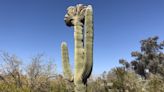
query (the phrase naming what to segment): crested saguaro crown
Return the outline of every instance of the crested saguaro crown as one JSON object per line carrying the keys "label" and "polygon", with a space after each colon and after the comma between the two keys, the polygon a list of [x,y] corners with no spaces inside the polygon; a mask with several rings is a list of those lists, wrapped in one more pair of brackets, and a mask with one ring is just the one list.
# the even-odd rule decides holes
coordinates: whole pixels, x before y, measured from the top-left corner
{"label": "crested saguaro crown", "polygon": [[72,26],[76,25],[77,23],[81,23],[79,24],[82,25],[84,24],[85,15],[86,7],[88,7],[83,5],[83,4],[79,4],[76,6],[71,6],[67,8],[67,14],[66,14],[64,19],[67,26],[71,27]]}
{"label": "crested saguaro crown", "polygon": [[64,18],[64,20],[67,26],[70,27],[74,27],[74,60],[75,64],[74,75],[72,72],[70,67],[69,60],[68,50],[66,42],[62,42],[61,46],[62,52],[62,60],[64,77],[68,79],[69,80],[73,81],[73,82],[75,86],[74,88],[75,92],[86,92],[87,90],[87,80],[90,76],[92,71],[93,63],[93,25],[93,12],[92,7],[91,5],[85,6],[83,4],[79,4],[77,5],[68,7],[67,12],[67,13]]}

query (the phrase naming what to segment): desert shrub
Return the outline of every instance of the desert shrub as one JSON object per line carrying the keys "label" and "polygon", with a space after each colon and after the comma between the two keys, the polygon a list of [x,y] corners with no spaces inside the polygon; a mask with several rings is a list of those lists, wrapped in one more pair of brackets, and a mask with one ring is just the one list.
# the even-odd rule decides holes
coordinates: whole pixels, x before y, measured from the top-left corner
{"label": "desert shrub", "polygon": [[145,84],[145,88],[147,91],[148,92],[164,92],[164,79],[161,75],[157,74],[156,75],[152,74],[151,74]]}
{"label": "desert shrub", "polygon": [[[0,66],[1,64],[0,71],[0,92],[52,92],[60,92],[58,91],[54,91],[54,87],[62,89],[64,89],[59,87],[59,86],[64,87],[63,85],[60,85],[56,83],[56,85],[52,84],[51,82],[52,82],[59,79],[58,76],[55,71],[55,65],[50,62],[42,63],[45,62],[42,58],[44,57],[42,56],[44,55],[40,54],[31,58],[31,62],[29,63],[28,67],[24,67],[22,64],[23,61],[20,59],[15,55],[11,55],[5,52],[3,53],[1,53],[1,59]],[[61,80],[60,82],[58,81],[58,83],[61,83]]]}
{"label": "desert shrub", "polygon": [[115,77],[111,78],[113,79],[110,79],[109,83],[110,82],[113,84],[110,89],[111,91],[112,92],[142,92],[142,88],[141,83],[142,85],[142,79],[140,79],[140,76],[139,76],[132,71],[126,71],[125,68],[119,67],[117,68],[116,68],[112,70]]}

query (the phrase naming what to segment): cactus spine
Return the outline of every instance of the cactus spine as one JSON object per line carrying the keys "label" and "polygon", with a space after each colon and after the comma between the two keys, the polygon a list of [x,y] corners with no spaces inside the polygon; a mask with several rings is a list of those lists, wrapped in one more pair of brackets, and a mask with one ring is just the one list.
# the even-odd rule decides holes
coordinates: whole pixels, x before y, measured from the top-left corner
{"label": "cactus spine", "polygon": [[[86,92],[86,86],[87,80],[89,77],[92,71],[93,63],[93,14],[92,7],[91,5],[85,6],[81,4],[77,4],[79,5],[73,6],[68,7],[67,11],[68,11],[66,15],[65,16],[65,21],[67,26],[74,26],[74,48],[74,60],[75,64],[74,75],[74,81],[75,89],[74,87],[75,92]],[[70,71],[70,65],[68,64],[68,51],[65,41],[63,45],[62,43],[62,59],[63,65],[64,75],[67,75],[66,77],[70,74],[70,75],[73,74],[68,72]],[[66,53],[67,55],[65,55]],[[64,50],[66,51],[63,51]]]}

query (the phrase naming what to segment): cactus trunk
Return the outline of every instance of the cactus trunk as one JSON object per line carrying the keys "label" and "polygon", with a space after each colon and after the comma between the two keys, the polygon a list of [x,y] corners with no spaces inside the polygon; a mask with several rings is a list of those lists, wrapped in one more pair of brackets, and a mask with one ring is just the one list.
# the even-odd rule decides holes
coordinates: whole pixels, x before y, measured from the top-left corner
{"label": "cactus trunk", "polygon": [[81,77],[80,72],[84,65],[83,62],[84,64],[84,55],[83,40],[83,29],[81,25],[77,23],[74,27],[74,31],[75,29],[74,34],[75,46],[73,47],[75,47],[74,51],[75,55],[74,60],[75,65],[74,80],[75,88],[75,92],[85,92],[86,87],[85,86],[82,81]]}

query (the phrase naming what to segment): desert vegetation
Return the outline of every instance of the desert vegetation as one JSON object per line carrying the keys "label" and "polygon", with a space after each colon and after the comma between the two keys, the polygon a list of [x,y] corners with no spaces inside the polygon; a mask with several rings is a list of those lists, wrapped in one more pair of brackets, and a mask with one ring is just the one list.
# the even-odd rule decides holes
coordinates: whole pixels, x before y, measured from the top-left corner
{"label": "desert vegetation", "polygon": [[[158,36],[150,37],[146,39],[140,41],[140,51],[132,51],[131,56],[135,58],[129,62],[125,59],[121,59],[118,61],[122,66],[112,68],[114,69],[104,71],[101,75],[97,76],[92,75],[93,61],[93,44],[94,39],[93,16],[93,10],[91,5],[85,6],[81,4],[77,5],[68,7],[67,12],[64,18],[65,23],[69,27],[73,27],[74,29],[74,73],[72,70],[69,63],[69,57],[67,43],[62,41],[61,46],[61,50],[62,62],[61,60],[63,67],[63,74],[60,74],[55,70],[56,66],[53,61],[45,59],[43,54],[39,54],[31,58],[30,63],[29,61],[28,65],[23,63],[25,62],[15,55],[10,54],[6,52],[0,52],[0,92],[164,92],[164,55],[163,51],[164,45],[164,41],[158,42]],[[116,60],[112,62],[117,62]]]}
{"label": "desert vegetation", "polygon": [[[136,51],[131,53],[132,57],[135,59],[131,61],[127,61],[123,59],[118,60],[122,66],[120,67],[116,67],[108,71],[103,72],[100,76],[96,77],[93,75],[88,79],[87,90],[87,92],[164,92],[164,77],[163,72],[164,68],[164,55],[163,53],[164,41],[160,42],[158,42],[158,38],[156,35],[155,37],[151,37],[147,39],[143,40],[140,41],[141,45],[141,51]],[[0,56],[1,56],[0,63],[1,63],[0,74],[0,92],[74,92],[74,87],[75,85],[69,80],[65,78],[62,74],[58,74],[55,70],[56,64],[52,63],[53,61],[43,59],[44,55],[40,54],[35,56],[31,58],[31,62],[25,67],[23,63],[24,61],[20,59],[15,55],[12,55],[5,52],[3,52]]]}

